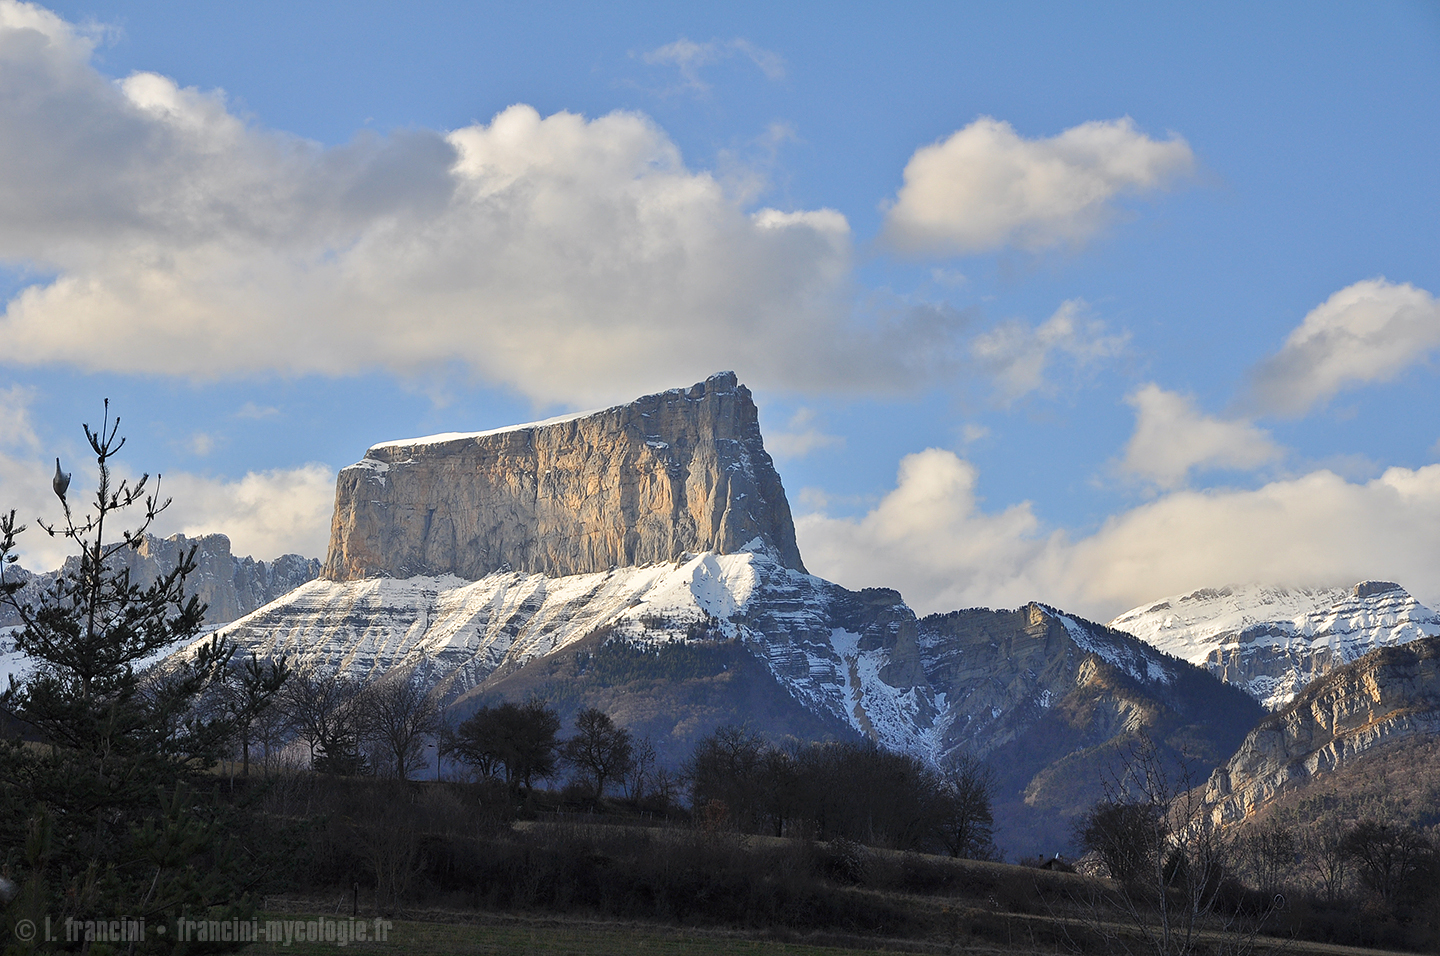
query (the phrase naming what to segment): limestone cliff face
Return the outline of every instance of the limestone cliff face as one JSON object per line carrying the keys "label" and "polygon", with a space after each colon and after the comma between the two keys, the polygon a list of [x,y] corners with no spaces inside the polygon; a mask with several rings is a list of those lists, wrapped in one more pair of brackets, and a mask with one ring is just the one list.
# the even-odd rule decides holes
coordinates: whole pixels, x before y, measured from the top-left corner
{"label": "limestone cliff face", "polygon": [[689,389],[670,390],[600,412],[469,435],[449,435],[377,445],[339,475],[331,539],[323,576],[331,580],[450,574],[474,580],[504,568],[558,577],[673,560],[688,552],[733,553],[755,547],[773,554],[787,568],[803,571],[788,503],[769,455],[765,452],[750,392],[727,371]]}
{"label": "limestone cliff face", "polygon": [[1302,786],[1319,774],[1335,771],[1365,752],[1412,736],[1440,734],[1440,638],[1423,638],[1398,647],[1378,649],[1316,681],[1284,708],[1265,720],[1249,734],[1235,755],[1211,776],[1204,792],[1213,820],[1220,825],[1241,821],[1281,793]]}

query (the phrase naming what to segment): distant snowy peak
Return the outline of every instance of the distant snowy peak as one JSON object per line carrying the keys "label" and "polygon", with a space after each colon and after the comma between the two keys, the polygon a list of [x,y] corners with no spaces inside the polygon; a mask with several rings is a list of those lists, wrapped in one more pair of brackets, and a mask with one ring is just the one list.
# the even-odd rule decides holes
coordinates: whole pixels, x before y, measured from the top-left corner
{"label": "distant snowy peak", "polygon": [[1393,646],[1440,633],[1440,614],[1420,603],[1397,583],[1365,580],[1351,588],[1293,588],[1259,585],[1204,589],[1133,609],[1112,620],[1110,627],[1129,632],[1162,651],[1204,667],[1221,678],[1240,686],[1271,710],[1286,704],[1310,681],[1378,647]]}

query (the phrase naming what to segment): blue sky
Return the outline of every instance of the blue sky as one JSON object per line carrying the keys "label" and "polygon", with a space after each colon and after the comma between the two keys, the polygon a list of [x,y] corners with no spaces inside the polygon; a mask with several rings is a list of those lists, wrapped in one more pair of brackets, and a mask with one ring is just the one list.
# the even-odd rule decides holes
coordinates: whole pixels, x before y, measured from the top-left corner
{"label": "blue sky", "polygon": [[[1435,413],[1440,281],[1440,4],[915,4],[896,9],[812,4],[631,5],[62,3],[44,7],[0,2],[0,500],[27,518],[50,509],[45,478],[56,454],[77,462],[103,396],[123,415],[133,467],[162,472],[176,500],[163,531],[226,531],[240,553],[323,552],[335,472],[382,439],[495,426],[618,401],[732,368],[754,389],[812,570],[849,586],[894,585],[922,610],[1041,599],[1100,619],[1164,594],[1233,582],[1341,586],[1369,576],[1400,580],[1427,601],[1440,601],[1440,419]],[[22,550],[28,566],[52,564],[60,552],[33,535]]]}

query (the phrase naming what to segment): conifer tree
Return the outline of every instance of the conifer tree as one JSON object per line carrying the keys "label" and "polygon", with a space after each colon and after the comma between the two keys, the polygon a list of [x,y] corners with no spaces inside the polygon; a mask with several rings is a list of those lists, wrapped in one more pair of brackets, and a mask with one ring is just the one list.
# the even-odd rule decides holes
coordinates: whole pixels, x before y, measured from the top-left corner
{"label": "conifer tree", "polygon": [[[112,461],[125,443],[106,401],[100,428],[83,427],[99,471],[94,499],[72,509],[68,477],[58,471],[53,487],[62,507],[60,521],[36,521],[43,532],[74,544],[80,555],[33,602],[19,599],[19,582],[7,576],[23,526],[12,511],[0,514],[0,597],[22,620],[13,642],[32,664],[29,674],[11,679],[0,700],[7,731],[0,743],[0,854],[22,887],[18,900],[0,916],[0,936],[20,919],[145,919],[153,925],[188,912],[243,912],[243,887],[227,831],[235,831],[232,810],[195,794],[200,773],[212,766],[232,727],[223,717],[202,718],[194,705],[201,694],[221,679],[234,647],[214,638],[160,669],[150,666],[166,652],[198,637],[206,608],[185,591],[186,578],[196,569],[193,547],[170,573],[142,586],[115,556],[124,548],[138,548],[148,528],[169,503],[145,474],[133,481],[115,476]],[[128,512],[137,516],[132,527],[117,528]],[[151,933],[146,946],[163,942]]]}

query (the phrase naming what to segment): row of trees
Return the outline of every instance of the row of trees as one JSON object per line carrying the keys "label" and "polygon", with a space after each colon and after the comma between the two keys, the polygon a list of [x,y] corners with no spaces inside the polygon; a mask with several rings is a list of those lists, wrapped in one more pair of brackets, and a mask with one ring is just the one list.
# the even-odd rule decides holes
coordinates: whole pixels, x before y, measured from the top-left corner
{"label": "row of trees", "polygon": [[869,743],[817,743],[778,747],[741,727],[727,726],[702,739],[684,768],[695,811],[725,818],[742,831],[775,835],[802,834],[826,841],[837,838],[904,849],[935,850],[959,857],[987,859],[997,855],[991,838],[993,778],[980,761],[963,757],[941,771],[912,756],[887,751]]}
{"label": "row of trees", "polygon": [[485,779],[504,779],[514,796],[531,789],[536,779],[553,777],[562,766],[568,766],[593,802],[602,799],[609,785],[622,784],[629,799],[640,801],[650,786],[659,782],[661,791],[669,792],[668,776],[656,770],[656,752],[648,737],[637,741],[627,729],[617,726],[609,715],[595,708],[585,708],[576,715],[573,736],[562,742],[559,738],[561,723],[558,713],[537,699],[522,704],[508,703],[482,707],[453,731],[444,734],[446,750]]}
{"label": "row of trees", "polygon": [[242,749],[244,772],[248,773],[250,744],[261,746],[266,769],[272,757],[296,740],[305,743],[308,764],[315,770],[347,776],[374,772],[404,780],[427,765],[426,747],[441,730],[441,715],[437,701],[407,674],[397,673],[369,683],[315,671],[290,674],[277,694],[245,727],[237,743]]}
{"label": "row of trees", "polygon": [[559,741],[559,715],[539,700],[483,707],[456,729],[448,745],[449,752],[483,778],[504,779],[516,796],[568,766],[595,802],[615,783],[634,801],[650,791],[667,800],[681,781],[688,786],[691,806],[703,825],[778,836],[804,835],[823,840],[841,838],[867,844],[945,852],[958,857],[987,859],[997,855],[991,836],[993,777],[982,762],[964,757],[940,771],[918,759],[861,743],[796,744],[780,748],[742,727],[724,726],[700,740],[677,779],[656,764],[655,750],[648,740],[639,741],[600,710],[584,709],[576,716],[573,737]]}
{"label": "row of trees", "polygon": [[1239,880],[1268,898],[1310,886],[1330,904],[1339,902],[1355,879],[1360,888],[1386,906],[1414,902],[1429,893],[1440,874],[1440,850],[1427,832],[1415,827],[1367,819],[1345,824],[1330,818],[1301,829],[1274,821],[1249,827],[1234,839],[1206,824],[1195,791],[1188,789],[1167,796],[1166,786],[1154,781],[1147,787],[1109,796],[1092,807],[1077,824],[1077,842],[1096,855],[1110,877],[1126,886],[1178,886],[1186,876],[1194,877],[1218,899],[1224,879]]}

